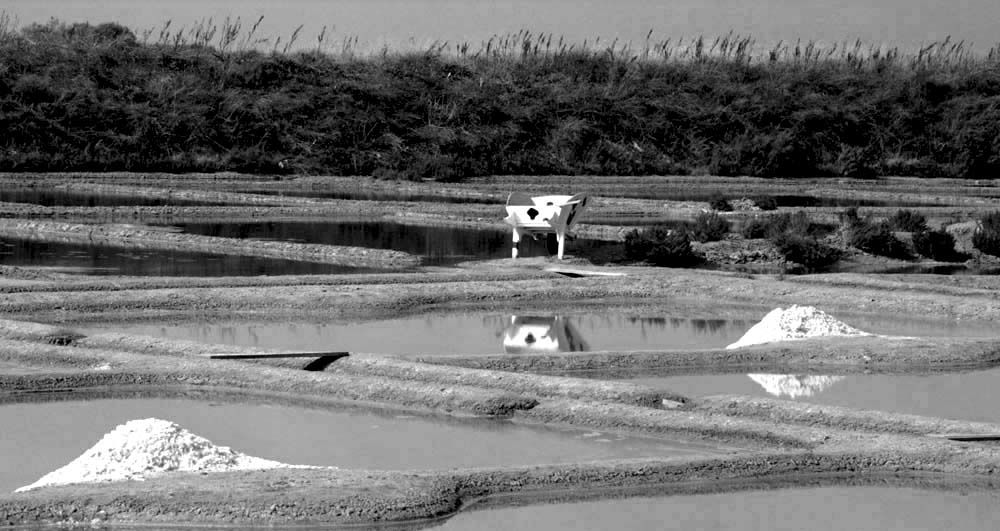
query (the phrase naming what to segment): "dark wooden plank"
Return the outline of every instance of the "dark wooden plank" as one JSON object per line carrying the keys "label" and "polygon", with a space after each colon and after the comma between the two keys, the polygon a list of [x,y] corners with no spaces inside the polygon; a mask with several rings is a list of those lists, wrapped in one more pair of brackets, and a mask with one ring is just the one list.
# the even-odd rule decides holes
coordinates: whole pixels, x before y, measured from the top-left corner
{"label": "dark wooden plank", "polygon": [[940,434],[928,434],[932,437],[943,438],[955,441],[1000,441],[1000,433],[983,433],[979,434],[973,433],[944,433]]}
{"label": "dark wooden plank", "polygon": [[266,359],[289,358],[329,358],[338,359],[344,357],[349,356],[349,352],[287,352],[285,353],[264,353],[242,354],[217,354],[208,356],[212,359]]}

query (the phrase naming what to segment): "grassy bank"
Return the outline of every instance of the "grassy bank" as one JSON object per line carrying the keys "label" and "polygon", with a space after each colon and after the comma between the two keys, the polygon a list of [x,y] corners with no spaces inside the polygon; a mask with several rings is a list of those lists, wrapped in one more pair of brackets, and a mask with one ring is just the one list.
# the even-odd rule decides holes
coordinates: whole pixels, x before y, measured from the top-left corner
{"label": "grassy bank", "polygon": [[712,41],[646,43],[641,49],[571,45],[548,36],[524,32],[472,47],[439,45],[425,52],[356,55],[352,50],[291,52],[276,44],[269,53],[254,45],[253,30],[230,25],[138,36],[118,24],[52,24],[17,29],[0,25],[0,171],[113,170],[190,172],[227,170],[268,173],[314,173],[448,179],[485,174],[699,174],[775,176],[860,176],[893,175],[993,177],[1000,168],[1000,51],[976,55],[960,44],[940,43],[910,55],[858,45],[823,49],[812,44],[780,45],[762,54],[754,53],[751,40],[732,36]]}

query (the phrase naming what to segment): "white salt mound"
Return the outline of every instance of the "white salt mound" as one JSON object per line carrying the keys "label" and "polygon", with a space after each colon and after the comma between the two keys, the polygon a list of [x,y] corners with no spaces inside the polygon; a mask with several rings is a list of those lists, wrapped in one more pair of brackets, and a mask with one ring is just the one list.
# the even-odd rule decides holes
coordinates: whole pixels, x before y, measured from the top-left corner
{"label": "white salt mound", "polygon": [[792,340],[796,340],[819,337],[840,336],[868,336],[872,335],[852,327],[813,307],[793,305],[787,309],[777,308],[768,313],[762,320],[751,328],[737,341],[725,347],[731,349],[753,345]]}
{"label": "white salt mound", "polygon": [[215,445],[208,440],[193,434],[170,421],[150,418],[139,420],[133,420],[118,426],[82,455],[68,464],[44,476],[33,484],[19,488],[14,492],[20,492],[45,486],[90,482],[101,482],[127,480],[139,480],[169,472],[218,472],[240,470],[258,470],[276,468],[312,468],[299,465],[291,465],[250,456],[234,451],[228,447]]}
{"label": "white salt mound", "polygon": [[750,378],[760,385],[770,394],[777,397],[787,396],[792,399],[812,396],[826,389],[845,378],[842,376],[808,375],[751,374],[747,374]]}

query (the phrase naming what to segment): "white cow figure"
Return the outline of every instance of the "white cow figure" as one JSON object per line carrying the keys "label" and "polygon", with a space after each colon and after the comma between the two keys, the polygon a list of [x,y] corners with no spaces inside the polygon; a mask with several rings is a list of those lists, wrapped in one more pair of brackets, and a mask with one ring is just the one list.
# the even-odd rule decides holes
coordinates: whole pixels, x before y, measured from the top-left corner
{"label": "white cow figure", "polygon": [[514,192],[509,195],[506,206],[507,216],[504,221],[513,227],[512,259],[518,257],[518,244],[524,234],[535,238],[540,234],[555,234],[558,242],[558,258],[563,259],[566,234],[587,206],[588,198],[585,194],[534,196],[521,192]]}

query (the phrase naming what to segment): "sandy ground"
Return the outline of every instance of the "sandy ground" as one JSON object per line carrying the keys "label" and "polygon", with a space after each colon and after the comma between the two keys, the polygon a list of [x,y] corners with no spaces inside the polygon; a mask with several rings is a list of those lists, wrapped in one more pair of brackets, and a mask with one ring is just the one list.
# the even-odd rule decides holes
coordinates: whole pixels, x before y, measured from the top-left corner
{"label": "sandy ground", "polygon": [[[372,319],[433,312],[515,308],[527,304],[543,309],[669,308],[718,317],[731,312],[822,302],[824,311],[918,316],[931,322],[993,323],[1000,319],[1000,277],[838,274],[795,276],[624,266],[594,266],[584,258],[573,258],[561,264],[548,259],[500,260],[385,274],[200,278],[81,277],[32,268],[0,266],[0,403],[53,397],[67,391],[123,396],[175,393],[280,397],[289,404],[392,408],[415,414],[504,417],[520,423],[590,427],[732,448],[730,454],[495,469],[407,472],[348,470],[279,470],[212,475],[180,474],[134,483],[65,486],[0,497],[0,525],[74,523],[335,524],[403,522],[415,530],[471,504],[516,504],[548,499],[583,499],[617,492],[667,494],[737,490],[769,485],[855,484],[934,485],[941,489],[996,488],[1000,446],[951,441],[930,435],[945,433],[1000,433],[1000,426],[735,396],[695,399],[626,382],[595,378],[602,372],[675,373],[821,369],[832,373],[929,371],[994,366],[1000,361],[1000,341],[953,338],[812,340],[734,350],[602,352],[536,356],[425,356],[417,361],[358,354],[336,361],[323,372],[303,372],[293,363],[254,363],[207,359],[211,353],[249,353],[250,349],[104,333],[84,335],[74,326],[142,321]],[[366,215],[397,216],[441,225],[482,218],[482,225],[496,225],[496,204],[328,201],[260,195],[258,199],[244,197],[247,184],[264,191],[358,188],[369,191],[401,190],[502,202],[511,185],[546,191],[566,186],[558,177],[538,186],[517,178],[479,179],[466,186],[317,178],[266,180],[236,175],[178,177],[93,174],[36,176],[36,182],[57,187],[108,192],[178,193],[251,206],[76,209],[0,204],[5,227],[52,227],[39,218],[108,222],[117,216],[222,219],[228,215],[307,218],[365,210]],[[907,180],[826,182],[707,179],[703,184],[747,192],[881,194],[887,198],[913,198],[913,182]],[[919,195],[958,216],[986,208],[995,192],[988,183],[929,181]],[[607,203],[600,215],[682,217],[701,208],[700,203],[624,199]],[[557,264],[625,276],[571,278],[545,269]],[[634,183],[596,177],[586,182],[585,190],[599,195]],[[686,177],[648,183],[649,187],[688,186]],[[122,236],[114,227],[101,226],[110,239]],[[588,379],[552,375],[587,371]]]}

